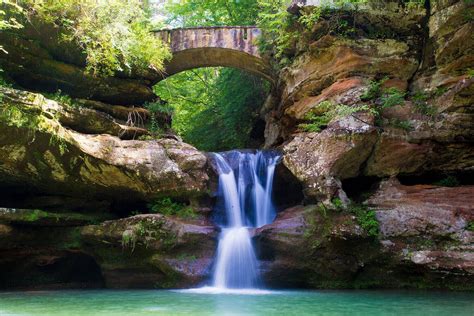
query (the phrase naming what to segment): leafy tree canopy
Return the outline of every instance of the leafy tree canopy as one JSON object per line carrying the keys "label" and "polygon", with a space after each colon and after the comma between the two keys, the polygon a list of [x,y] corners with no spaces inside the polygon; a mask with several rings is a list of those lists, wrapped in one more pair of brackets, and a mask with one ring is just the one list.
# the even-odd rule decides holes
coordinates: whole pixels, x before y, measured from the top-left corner
{"label": "leafy tree canopy", "polygon": [[72,0],[23,0],[20,5],[25,6],[30,14],[35,14],[45,21],[66,29],[67,33],[61,40],[76,41],[83,49],[86,55],[87,65],[87,70],[95,75],[104,76],[110,76],[119,71],[144,71],[152,66],[159,70],[163,70],[163,62],[171,56],[168,47],[154,37],[150,31],[152,27],[147,11],[140,0],[84,0],[80,1]]}
{"label": "leafy tree canopy", "polygon": [[170,0],[166,6],[166,9],[169,15],[168,23],[174,26],[183,27],[206,26],[235,25],[254,25],[258,14],[258,3],[254,0],[186,0],[174,1]]}

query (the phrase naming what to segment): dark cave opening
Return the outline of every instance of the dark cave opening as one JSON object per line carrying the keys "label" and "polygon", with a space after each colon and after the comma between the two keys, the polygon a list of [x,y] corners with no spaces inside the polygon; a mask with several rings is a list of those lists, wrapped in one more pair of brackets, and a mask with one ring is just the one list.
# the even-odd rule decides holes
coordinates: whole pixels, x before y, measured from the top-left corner
{"label": "dark cave opening", "polygon": [[100,268],[92,256],[79,251],[62,251],[46,249],[25,249],[19,250],[2,250],[0,253],[0,288],[9,289],[56,289],[79,288],[104,288],[104,282]]}

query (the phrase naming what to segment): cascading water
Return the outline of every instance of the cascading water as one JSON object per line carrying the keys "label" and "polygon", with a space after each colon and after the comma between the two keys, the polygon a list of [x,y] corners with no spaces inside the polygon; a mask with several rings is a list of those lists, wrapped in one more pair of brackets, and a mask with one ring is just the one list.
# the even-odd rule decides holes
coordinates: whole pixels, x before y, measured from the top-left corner
{"label": "cascading water", "polygon": [[219,200],[225,211],[225,220],[222,224],[222,230],[217,253],[213,284],[215,288],[224,289],[244,289],[255,288],[258,284],[257,260],[251,240],[249,228],[261,227],[272,222],[275,216],[275,209],[272,200],[272,186],[275,167],[280,157],[274,152],[244,152],[232,151],[226,153],[214,154],[216,168],[219,175]]}

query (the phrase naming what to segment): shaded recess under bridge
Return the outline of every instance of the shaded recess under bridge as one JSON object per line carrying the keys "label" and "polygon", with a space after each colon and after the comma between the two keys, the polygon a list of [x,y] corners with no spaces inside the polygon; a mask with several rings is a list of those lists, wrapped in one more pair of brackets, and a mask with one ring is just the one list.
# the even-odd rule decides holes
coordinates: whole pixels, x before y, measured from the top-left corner
{"label": "shaded recess under bridge", "polygon": [[261,34],[261,30],[256,27],[248,26],[223,26],[221,27],[207,27],[185,28],[155,31],[155,35],[170,45],[173,56],[171,60],[165,64],[165,77],[167,77],[186,70],[203,67],[227,67],[238,68],[249,72],[273,82],[274,82],[274,77],[269,63],[260,56],[257,44],[257,39]]}

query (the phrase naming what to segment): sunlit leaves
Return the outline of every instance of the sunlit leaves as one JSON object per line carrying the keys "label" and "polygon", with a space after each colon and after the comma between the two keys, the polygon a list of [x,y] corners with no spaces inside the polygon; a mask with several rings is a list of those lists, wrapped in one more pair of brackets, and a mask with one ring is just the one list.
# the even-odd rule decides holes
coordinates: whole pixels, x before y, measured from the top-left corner
{"label": "sunlit leaves", "polygon": [[85,0],[81,1],[69,0],[28,0],[34,14],[38,14],[46,23],[53,23],[67,30],[63,40],[76,41],[85,51],[87,63],[87,71],[99,76],[110,76],[120,71],[127,72],[133,71],[138,72],[145,71],[152,66],[158,70],[163,70],[163,63],[170,55],[169,49],[159,40],[155,38],[151,32],[151,24],[140,0]]}

